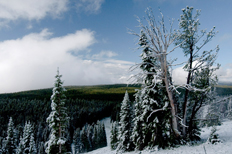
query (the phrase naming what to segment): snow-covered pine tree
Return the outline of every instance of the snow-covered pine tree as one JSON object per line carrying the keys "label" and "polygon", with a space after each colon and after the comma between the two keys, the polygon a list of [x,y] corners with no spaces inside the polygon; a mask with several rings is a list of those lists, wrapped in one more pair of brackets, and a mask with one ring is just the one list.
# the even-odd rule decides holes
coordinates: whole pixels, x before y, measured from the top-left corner
{"label": "snow-covered pine tree", "polygon": [[117,152],[121,152],[130,151],[134,150],[134,145],[132,139],[131,140],[133,122],[131,121],[133,121],[131,113],[131,103],[129,99],[129,96],[126,90],[124,98],[121,105],[120,117],[119,128],[119,133],[118,131],[119,138],[118,138],[119,140],[117,148]]}
{"label": "snow-covered pine tree", "polygon": [[231,120],[232,118],[232,102],[231,98],[232,96],[228,99],[227,108],[227,113],[226,117]]}
{"label": "snow-covered pine tree", "polygon": [[93,137],[94,129],[92,125],[88,124],[87,131],[88,140],[90,144],[90,150],[93,150],[93,143],[92,139]]}
{"label": "snow-covered pine tree", "polygon": [[[19,146],[20,139],[20,135],[17,125],[16,128],[14,130],[14,137],[13,135],[15,145],[16,147],[15,151],[16,151],[18,144]],[[19,125],[18,124],[18,126],[19,126]]]}
{"label": "snow-covered pine tree", "polygon": [[[209,79],[214,78],[214,71],[218,69],[220,65],[218,64],[212,69],[214,63],[216,59],[219,48],[218,46],[213,50],[206,51],[201,49],[211,40],[216,34],[214,26],[207,34],[205,30],[199,31],[199,27],[200,23],[198,18],[200,14],[200,10],[196,10],[196,15],[193,15],[193,7],[187,7],[181,10],[183,13],[179,21],[180,34],[177,40],[176,39],[176,44],[180,44],[180,47],[183,49],[184,55],[189,57],[187,62],[184,67],[184,68],[188,73],[186,84],[184,87],[185,91],[183,103],[182,108],[183,125],[186,125],[188,121],[192,121],[195,113],[199,110],[188,110],[192,108],[192,106],[202,106],[201,101],[196,102],[196,101],[192,104],[192,100],[190,95],[196,93],[200,92],[204,93],[204,90],[207,91],[207,88],[212,86],[212,82],[208,84],[208,87],[203,86],[201,88],[200,86],[196,87],[194,81],[195,76],[195,72],[200,71],[203,69],[208,69],[211,71],[208,74]],[[184,137],[188,136],[192,139],[191,135],[195,133],[191,132],[197,130],[192,130],[196,125],[190,122],[189,124],[188,133],[186,130],[187,127],[182,127],[182,133]],[[202,99],[205,97],[203,93]],[[201,39],[203,42],[199,43]],[[190,111],[190,114],[186,113]],[[188,108],[188,103],[190,105]],[[190,115],[190,117],[187,116]]]}
{"label": "snow-covered pine tree", "polygon": [[[173,43],[179,36],[174,34],[173,30],[172,32],[173,21],[170,22],[170,26],[168,29],[165,25],[164,15],[161,12],[161,18],[157,21],[154,16],[152,11],[149,7],[146,12],[147,14],[146,20],[148,25],[144,25],[140,19],[138,19],[142,31],[140,34],[132,33],[137,36],[141,39],[138,44],[145,43],[145,44],[140,45],[144,51],[148,50],[146,54],[141,54],[144,55],[147,60],[155,60],[155,63],[144,62],[141,64],[136,65],[136,67],[142,65],[146,66],[147,65],[151,65],[151,69],[155,70],[155,73],[150,70],[147,72],[142,71],[140,76],[147,75],[148,73],[155,78],[152,82],[155,87],[157,83],[162,81],[162,86],[159,86],[165,89],[166,97],[167,95],[168,108],[170,108],[171,115],[170,126],[172,127],[172,131],[171,135],[178,141],[181,135],[179,130],[179,126],[177,115],[177,101],[175,98],[176,93],[175,88],[173,84],[170,69],[173,65],[173,61],[170,61],[168,56],[177,48],[181,45],[179,44],[170,49],[169,48]],[[144,37],[146,39],[143,39],[143,35]]]}
{"label": "snow-covered pine tree", "polygon": [[92,144],[94,145],[94,149],[95,149],[107,146],[106,135],[104,123],[101,123],[100,121],[96,121],[98,122],[94,125],[93,136],[92,142],[93,142]]}
{"label": "snow-covered pine tree", "polygon": [[[143,146],[150,148],[157,146],[160,148],[164,148],[172,144],[170,140],[171,129],[170,126],[170,110],[168,110],[169,105],[167,101],[166,102],[162,100],[162,96],[159,95],[158,90],[159,89],[155,88],[144,87],[141,91],[141,101],[139,105],[141,105],[141,109],[142,113],[138,117],[140,121],[136,121],[138,122],[142,121],[142,123],[141,124],[137,124],[135,125],[140,125],[142,124],[142,133],[140,136],[142,135],[143,141],[138,142],[142,142]],[[163,99],[165,99],[165,95],[164,94]]]}
{"label": "snow-covered pine tree", "polygon": [[23,137],[20,137],[20,141],[18,147],[17,145],[16,154],[23,154],[24,147],[23,142]]}
{"label": "snow-covered pine tree", "polygon": [[51,107],[52,111],[47,119],[47,123],[48,123],[51,130],[50,134],[49,139],[45,144],[46,148],[46,153],[62,153],[66,152],[64,145],[66,141],[66,139],[64,135],[66,130],[66,128],[69,118],[66,112],[65,101],[66,96],[65,96],[64,92],[66,91],[64,87],[63,86],[62,87],[63,83],[61,80],[62,75],[59,74],[59,70],[57,70],[57,75],[55,76],[56,80],[54,84],[53,93],[51,97],[51,102],[52,100]]}
{"label": "snow-covered pine tree", "polygon": [[31,122],[26,122],[24,128],[23,132],[23,136],[21,137],[19,145],[16,151],[17,154],[20,154],[29,153],[30,149],[30,143],[31,145],[30,139],[31,141],[31,136],[34,136],[33,132],[33,128],[31,124],[29,123]]}
{"label": "snow-covered pine tree", "polygon": [[133,135],[132,137],[136,146],[136,149],[142,150],[145,146],[150,148],[157,145],[163,148],[169,146],[171,130],[170,125],[170,110],[168,110],[169,105],[166,92],[165,94],[164,84],[157,80],[156,77],[157,72],[160,71],[160,67],[158,66],[156,58],[153,56],[153,52],[150,49],[146,34],[142,30],[141,32],[139,42],[140,48],[143,48],[142,53],[140,56],[143,62],[138,65],[141,71],[139,75],[139,81],[143,83],[141,90],[138,90],[135,96],[135,113]]}
{"label": "snow-covered pine tree", "polygon": [[[211,88],[214,84],[216,82],[216,78],[212,78],[212,74],[214,69],[209,69],[211,68],[207,67],[195,71],[192,76],[193,76],[192,82],[191,85],[196,88],[199,89],[205,89],[205,90],[193,92],[190,92],[188,98],[189,103],[188,104],[188,108],[187,112],[188,112],[187,116],[188,132],[188,137],[191,141],[195,141],[200,140],[200,129],[198,125],[197,114],[200,108],[209,102],[214,102],[215,97],[213,96],[212,95]],[[204,63],[207,65],[207,62]]]}
{"label": "snow-covered pine tree", "polygon": [[7,135],[4,147],[3,148],[3,152],[1,153],[6,154],[10,154],[15,153],[16,147],[14,136],[14,124],[12,118],[13,117],[10,117],[8,125],[7,134]]}
{"label": "snow-covered pine tree", "polygon": [[145,146],[144,143],[143,125],[143,120],[141,118],[142,113],[143,111],[142,112],[141,101],[141,90],[138,90],[137,88],[137,92],[135,94],[134,110],[134,114],[135,116],[133,120],[134,124],[133,131],[131,132],[133,132],[131,137],[133,141],[133,142],[135,145],[135,149],[139,150],[143,150],[144,146]]}
{"label": "snow-covered pine tree", "polygon": [[102,141],[101,127],[101,122],[98,120],[96,124],[97,132],[97,145],[99,149],[101,146],[101,141],[102,143],[101,139]]}
{"label": "snow-covered pine tree", "polygon": [[104,147],[107,146],[107,141],[106,137],[105,126],[103,122],[100,122],[99,126],[99,130],[100,144],[99,142],[100,146],[100,147]]}
{"label": "snow-covered pine tree", "polygon": [[[70,134],[70,131],[66,131],[64,135],[66,139],[65,145],[66,151],[69,151],[67,152],[68,154],[71,150],[71,146],[72,142]],[[67,130],[70,130],[68,127]]]}
{"label": "snow-covered pine tree", "polygon": [[98,131],[98,127],[97,126],[99,125],[94,125],[93,136],[92,137],[92,141],[93,149],[97,149],[99,147],[99,143],[98,138],[99,137],[98,134],[99,136]]}
{"label": "snow-covered pine tree", "polygon": [[111,149],[114,150],[117,148],[118,142],[118,121],[117,123],[116,121],[112,123],[111,126],[111,132],[110,139]]}
{"label": "snow-covered pine tree", "polygon": [[31,133],[30,137],[29,150],[29,154],[37,154],[37,151],[35,142],[34,137],[34,133]]}
{"label": "snow-covered pine tree", "polygon": [[88,128],[87,124],[84,126],[83,127],[80,134],[81,142],[83,145],[82,151],[80,152],[87,152],[91,150],[91,144],[88,137],[88,133],[87,126]]}
{"label": "snow-covered pine tree", "polygon": [[81,142],[80,135],[80,128],[77,128],[74,132],[73,138],[73,142],[75,150],[75,154],[80,153],[82,149],[83,146]]}
{"label": "snow-covered pine tree", "polygon": [[30,123],[30,120],[27,124],[27,121],[24,128],[23,136],[23,140],[24,150],[25,153],[29,153],[30,143],[30,137],[33,132],[32,131],[32,127]]}
{"label": "snow-covered pine tree", "polygon": [[97,149],[102,147],[107,146],[106,135],[105,128],[104,124],[99,121],[98,120],[96,124],[89,125],[91,124],[87,124],[81,128],[83,129],[81,131],[78,127],[74,133],[73,140],[73,145],[74,143],[76,153],[88,152],[89,151]]}

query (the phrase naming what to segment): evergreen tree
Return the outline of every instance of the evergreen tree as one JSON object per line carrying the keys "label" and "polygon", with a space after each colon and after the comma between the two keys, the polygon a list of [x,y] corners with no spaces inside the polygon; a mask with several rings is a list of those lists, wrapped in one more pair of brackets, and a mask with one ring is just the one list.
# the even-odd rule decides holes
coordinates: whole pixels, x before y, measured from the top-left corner
{"label": "evergreen tree", "polygon": [[[161,97],[158,92],[158,89],[151,89],[148,87],[144,87],[141,91],[141,109],[142,113],[140,114],[138,118],[142,121],[142,131],[143,139],[142,144],[146,147],[153,147],[157,145],[161,148],[164,148],[170,145],[172,141],[170,141],[171,135],[170,137],[171,132],[170,125],[170,113],[168,109],[168,104],[167,100],[165,103],[165,94],[163,99],[162,101]],[[136,121],[139,122],[141,121]]]}
{"label": "evergreen tree", "polygon": [[133,126],[132,122],[131,107],[131,103],[129,99],[129,96],[126,90],[124,98],[121,105],[120,117],[119,128],[119,141],[117,149],[118,152],[131,151],[134,149],[134,145],[131,139],[132,131],[133,128],[131,127]]}
{"label": "evergreen tree", "polygon": [[143,83],[141,90],[138,90],[135,96],[135,113],[133,134],[132,138],[136,146],[136,149],[141,150],[146,147],[153,147],[157,145],[163,148],[170,145],[171,134],[170,121],[171,117],[170,114],[170,110],[168,110],[169,105],[164,88],[164,84],[157,80],[155,75],[160,69],[157,63],[156,59],[153,54],[149,47],[149,43],[146,34],[141,30],[140,38],[138,43],[143,50],[141,55],[142,63],[138,65],[141,71],[139,81]]}
{"label": "evergreen tree", "polygon": [[30,139],[33,132],[32,133],[33,129],[32,131],[32,125],[31,127],[30,120],[27,124],[27,121],[24,128],[23,139],[24,151],[25,153],[29,153],[30,143]]}
{"label": "evergreen tree", "polygon": [[29,150],[29,154],[37,154],[36,143],[35,145],[34,135],[32,132],[30,138]]}
{"label": "evergreen tree", "polygon": [[99,132],[100,140],[100,147],[104,147],[107,146],[107,141],[106,136],[105,127],[104,123],[100,123],[100,134]]}
{"label": "evergreen tree", "polygon": [[102,147],[107,146],[106,135],[104,124],[103,124],[99,121],[98,120],[96,124],[89,125],[91,124],[87,124],[84,126],[83,127],[81,131],[80,130],[79,128],[74,132],[73,143],[75,147],[75,152],[77,153],[81,153],[86,152],[97,149]]}
{"label": "evergreen tree", "polygon": [[[183,50],[185,56],[188,56],[188,61],[183,68],[188,73],[187,78],[185,89],[184,98],[182,108],[183,125],[189,124],[188,133],[186,130],[187,127],[182,127],[182,133],[184,137],[188,137],[188,135],[190,139],[195,139],[194,134],[197,133],[196,135],[200,132],[196,130],[196,124],[192,121],[195,116],[196,112],[199,110],[202,105],[202,101],[197,102],[193,100],[196,98],[192,98],[192,95],[198,95],[198,100],[202,99],[206,96],[208,92],[207,88],[212,85],[216,82],[208,82],[208,87],[205,85],[198,86],[195,82],[195,78],[199,78],[195,75],[204,70],[208,69],[211,72],[206,74],[209,80],[215,78],[215,73],[211,73],[218,69],[220,65],[219,64],[215,67],[212,67],[216,59],[219,48],[218,46],[215,48],[216,52],[213,50],[206,51],[201,49],[211,40],[216,34],[214,26],[207,34],[205,30],[199,30],[200,23],[198,18],[200,14],[200,10],[196,10],[196,14],[193,16],[193,7],[187,7],[181,10],[183,13],[179,21],[180,33],[179,37],[176,41],[176,44],[180,44],[180,46]],[[194,110],[190,110],[193,106],[197,106]],[[200,97],[199,92],[203,95]],[[201,39],[202,43],[199,43]],[[187,105],[190,104],[190,106]]]}
{"label": "evergreen tree", "polygon": [[97,134],[97,147],[100,148],[101,146],[102,135],[101,134],[101,124],[99,120],[98,120],[96,124]]}
{"label": "evergreen tree", "polygon": [[9,154],[15,153],[16,147],[14,135],[14,124],[12,118],[13,117],[10,117],[8,125],[7,134],[6,140],[5,143],[5,148],[4,146],[3,151],[2,153]]}
{"label": "evergreen tree", "polygon": [[47,148],[46,149],[46,153],[61,153],[66,152],[64,145],[66,141],[65,137],[64,137],[66,126],[68,122],[69,118],[66,112],[65,101],[65,97],[66,99],[64,92],[66,91],[64,87],[63,89],[63,83],[61,80],[62,75],[59,74],[59,70],[58,69],[57,74],[55,77],[56,79],[53,90],[53,94],[51,97],[52,102],[51,104],[51,108],[52,110],[48,118],[47,119],[47,123],[48,123],[51,130],[49,141],[48,140],[45,144]]}
{"label": "evergreen tree", "polygon": [[24,154],[24,148],[23,141],[23,137],[20,137],[20,141],[18,146],[16,150],[16,154]]}
{"label": "evergreen tree", "polygon": [[93,149],[97,149],[99,147],[98,136],[99,138],[98,134],[99,136],[98,131],[98,127],[97,126],[99,125],[95,124],[97,125],[94,125],[93,133],[92,140]]}
{"label": "evergreen tree", "polygon": [[[188,136],[187,136],[191,141],[200,140],[200,129],[198,125],[198,121],[197,121],[193,119],[197,119],[197,113],[201,107],[205,105],[207,101],[214,102],[215,97],[213,95],[212,97],[211,86],[213,86],[214,85],[217,79],[213,79],[212,77],[212,73],[214,73],[214,71],[208,67],[205,68],[200,69],[202,70],[198,70],[193,73],[193,77],[192,86],[193,86],[199,89],[201,88],[206,90],[201,91],[191,92],[190,91],[189,97],[188,111],[187,117],[188,131]],[[217,110],[218,108],[218,103],[217,105]]]}
{"label": "evergreen tree", "polygon": [[93,141],[92,141],[94,130],[92,125],[88,125],[87,130],[88,142],[89,140],[90,146],[90,150],[93,150]]}
{"label": "evergreen tree", "polygon": [[88,133],[87,126],[88,128],[87,123],[82,129],[80,134],[81,142],[83,145],[81,152],[87,152],[91,150],[91,143],[89,142]]}
{"label": "evergreen tree", "polygon": [[118,142],[118,124],[116,121],[112,123],[111,128],[111,134],[110,138],[111,140],[110,139],[111,149],[114,150],[117,148]]}
{"label": "evergreen tree", "polygon": [[16,151],[17,154],[22,154],[29,153],[30,151],[30,145],[35,141],[32,141],[32,139],[34,140],[34,137],[32,125],[31,126],[30,122],[26,122],[24,128],[23,132],[23,136],[21,137],[19,145],[17,149],[17,153]]}
{"label": "evergreen tree", "polygon": [[73,139],[73,143],[75,148],[75,154],[78,153],[80,153],[82,150],[83,145],[81,141],[80,134],[80,128],[77,128],[74,133]]}
{"label": "evergreen tree", "polygon": [[102,123],[99,121],[98,120],[96,125],[95,125],[97,132],[96,144],[98,148],[104,147],[107,146],[106,134],[105,129],[104,123]]}
{"label": "evergreen tree", "polygon": [[20,134],[18,129],[17,126],[14,130],[14,135],[13,136],[15,145],[16,149],[15,147],[15,153],[17,148],[17,147],[20,141]]}
{"label": "evergreen tree", "polygon": [[142,150],[143,149],[145,145],[144,144],[143,124],[143,119],[140,118],[142,114],[143,110],[142,112],[141,102],[140,104],[141,100],[141,90],[137,90],[137,93],[135,95],[135,103],[134,101],[135,107],[135,116],[133,120],[134,122],[134,126],[132,135],[132,139],[135,145],[135,149],[140,150]]}

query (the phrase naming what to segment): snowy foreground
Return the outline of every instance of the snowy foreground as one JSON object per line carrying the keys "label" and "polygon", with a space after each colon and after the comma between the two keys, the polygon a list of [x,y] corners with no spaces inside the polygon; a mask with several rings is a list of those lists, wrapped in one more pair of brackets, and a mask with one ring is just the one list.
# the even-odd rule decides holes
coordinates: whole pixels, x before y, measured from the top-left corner
{"label": "snowy foreground", "polygon": [[[148,150],[141,151],[141,154],[227,154],[231,153],[232,141],[232,121],[225,121],[221,126],[217,126],[218,131],[217,131],[220,137],[223,141],[223,143],[220,143],[216,145],[208,144],[209,143],[203,143],[198,145],[192,146],[187,146],[187,145],[176,148],[166,150],[152,151],[146,151]],[[110,128],[111,130],[110,118],[105,118],[107,119],[101,120],[105,123],[107,139],[108,146],[103,148],[98,149],[90,152],[87,153],[89,154],[114,154],[117,152],[110,149]],[[202,130],[201,137],[205,142],[209,136],[211,129],[211,127],[207,128],[203,128]],[[136,152],[127,152],[123,154],[139,154],[140,150]]]}

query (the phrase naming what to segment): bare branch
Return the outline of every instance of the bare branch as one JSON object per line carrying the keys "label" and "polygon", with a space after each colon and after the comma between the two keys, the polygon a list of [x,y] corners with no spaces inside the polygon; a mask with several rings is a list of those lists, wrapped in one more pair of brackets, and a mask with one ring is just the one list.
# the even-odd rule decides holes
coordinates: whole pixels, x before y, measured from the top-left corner
{"label": "bare branch", "polygon": [[188,128],[190,126],[185,126],[187,125],[183,124],[183,119],[176,115],[177,118],[180,119],[180,124],[185,127]]}
{"label": "bare branch", "polygon": [[172,52],[177,48],[181,46],[184,42],[185,41],[187,40],[185,40],[183,41],[172,49],[172,50],[167,53],[168,54]]}
{"label": "bare branch", "polygon": [[165,106],[164,104],[163,108],[157,109],[150,113],[150,114],[147,118],[147,123],[148,121],[152,114],[153,114],[159,111],[162,111],[166,110],[167,107],[169,103],[167,102],[165,102]]}

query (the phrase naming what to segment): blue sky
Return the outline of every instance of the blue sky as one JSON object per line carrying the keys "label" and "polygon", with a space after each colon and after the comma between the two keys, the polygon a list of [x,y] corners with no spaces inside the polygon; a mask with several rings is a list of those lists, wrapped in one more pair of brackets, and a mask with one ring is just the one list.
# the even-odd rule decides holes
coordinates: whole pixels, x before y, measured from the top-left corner
{"label": "blue sky", "polygon": [[[11,92],[52,87],[58,66],[62,75],[63,75],[64,85],[90,85],[103,84],[128,83],[128,78],[133,72],[127,71],[131,66],[140,62],[139,56],[140,51],[136,50],[136,45],[138,38],[132,35],[128,34],[128,29],[140,33],[136,16],[142,18],[146,15],[145,11],[147,7],[152,7],[155,17],[159,17],[159,7],[165,17],[166,21],[170,18],[175,18],[174,28],[178,28],[178,19],[182,13],[181,9],[187,6],[192,6],[196,9],[201,9],[200,22],[200,29],[206,29],[209,31],[214,25],[219,32],[216,36],[204,49],[209,50],[215,48],[219,43],[220,49],[217,61],[222,65],[220,69],[217,73],[219,77],[220,81],[231,81],[232,77],[232,64],[231,60],[232,54],[232,33],[231,28],[232,22],[231,13],[232,0],[212,0],[208,1],[196,0],[48,0],[0,0],[0,86],[0,93]],[[175,69],[173,74],[177,84],[184,81],[184,73],[181,67]],[[181,49],[177,49],[171,58],[177,58],[180,63],[185,60],[182,53]],[[182,81],[178,81],[181,75]]]}

